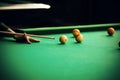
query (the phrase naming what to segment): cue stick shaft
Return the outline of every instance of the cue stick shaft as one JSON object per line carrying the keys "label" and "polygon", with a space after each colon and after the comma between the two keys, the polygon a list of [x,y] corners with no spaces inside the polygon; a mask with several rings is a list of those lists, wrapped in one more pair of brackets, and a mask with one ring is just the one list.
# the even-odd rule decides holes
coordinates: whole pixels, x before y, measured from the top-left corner
{"label": "cue stick shaft", "polygon": [[[48,36],[39,35],[31,34],[27,34],[28,36],[41,38],[45,38],[52,39],[56,39],[54,37]],[[6,34],[14,36],[15,35],[25,35],[22,33],[14,33],[6,31],[0,31],[0,33]]]}
{"label": "cue stick shaft", "polygon": [[15,33],[15,31],[14,31],[8,26],[2,22],[1,21],[1,25],[9,31],[13,33]]}

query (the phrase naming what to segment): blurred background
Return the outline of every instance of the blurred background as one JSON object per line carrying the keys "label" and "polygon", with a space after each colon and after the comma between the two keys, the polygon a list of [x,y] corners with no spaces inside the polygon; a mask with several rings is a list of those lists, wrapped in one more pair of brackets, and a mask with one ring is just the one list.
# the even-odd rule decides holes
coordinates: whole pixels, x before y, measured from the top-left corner
{"label": "blurred background", "polygon": [[48,4],[52,7],[49,9],[37,9],[19,10],[0,10],[0,21],[3,22],[12,27],[24,28],[31,27],[49,27],[58,26],[75,25],[83,25],[90,24],[107,23],[115,23],[120,22],[120,13],[119,9],[120,5],[119,4],[119,0],[2,0],[0,2],[0,6],[4,6],[8,5],[24,3],[41,3]]}

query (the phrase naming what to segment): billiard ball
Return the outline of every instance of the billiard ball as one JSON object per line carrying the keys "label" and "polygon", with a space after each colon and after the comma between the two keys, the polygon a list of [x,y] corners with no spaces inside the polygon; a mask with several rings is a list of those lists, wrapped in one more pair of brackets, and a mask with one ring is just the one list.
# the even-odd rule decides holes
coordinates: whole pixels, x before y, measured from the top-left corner
{"label": "billiard ball", "polygon": [[61,44],[65,44],[68,40],[67,36],[65,35],[61,35],[59,38],[59,40]]}
{"label": "billiard ball", "polygon": [[75,37],[79,35],[80,35],[80,30],[78,29],[73,29],[73,32],[72,32],[74,36]]}
{"label": "billiard ball", "polygon": [[107,29],[107,33],[111,36],[115,33],[115,31],[113,27],[111,27]]}
{"label": "billiard ball", "polygon": [[81,34],[79,35],[74,39],[79,43],[82,42],[84,38],[82,34]]}

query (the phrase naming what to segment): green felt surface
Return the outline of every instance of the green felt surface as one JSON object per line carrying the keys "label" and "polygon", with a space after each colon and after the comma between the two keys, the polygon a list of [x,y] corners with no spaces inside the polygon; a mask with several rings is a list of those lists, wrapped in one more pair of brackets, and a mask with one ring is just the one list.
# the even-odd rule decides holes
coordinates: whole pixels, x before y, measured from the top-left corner
{"label": "green felt surface", "polygon": [[[57,33],[50,34],[46,34],[44,35],[54,36],[55,38],[54,40],[52,39],[36,38],[42,41],[39,43],[34,43],[30,44],[20,43],[15,42],[13,38],[5,38],[0,40],[0,47],[1,51],[0,56],[0,71],[1,79],[4,80],[119,80],[120,78],[120,49],[118,45],[118,43],[120,40],[120,31],[116,30],[115,34],[112,36],[108,36],[108,35],[105,29],[101,31],[90,31],[80,32],[82,33],[84,37],[84,41],[81,43],[76,43],[76,42],[72,34],[66,31],[66,33],[61,33],[55,34]],[[59,37],[64,34],[68,37],[68,42],[64,45],[60,44],[59,39]],[[26,31],[30,33],[31,32],[35,32],[35,29],[23,29]],[[41,29],[36,28],[37,31]]]}

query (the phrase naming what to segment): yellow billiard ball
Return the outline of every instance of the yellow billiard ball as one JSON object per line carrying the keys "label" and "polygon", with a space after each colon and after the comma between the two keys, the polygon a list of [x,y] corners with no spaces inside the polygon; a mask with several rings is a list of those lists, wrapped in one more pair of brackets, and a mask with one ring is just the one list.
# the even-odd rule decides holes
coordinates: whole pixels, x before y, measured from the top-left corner
{"label": "yellow billiard ball", "polygon": [[74,39],[79,43],[82,42],[84,39],[83,35],[81,34],[79,35]]}
{"label": "yellow billiard ball", "polygon": [[72,32],[75,38],[76,37],[79,35],[80,35],[80,30],[78,29],[73,29],[73,32]]}
{"label": "yellow billiard ball", "polygon": [[115,29],[112,27],[111,27],[107,29],[107,33],[111,36],[115,33]]}
{"label": "yellow billiard ball", "polygon": [[59,38],[59,40],[61,44],[65,44],[68,40],[67,36],[65,35],[61,35]]}

